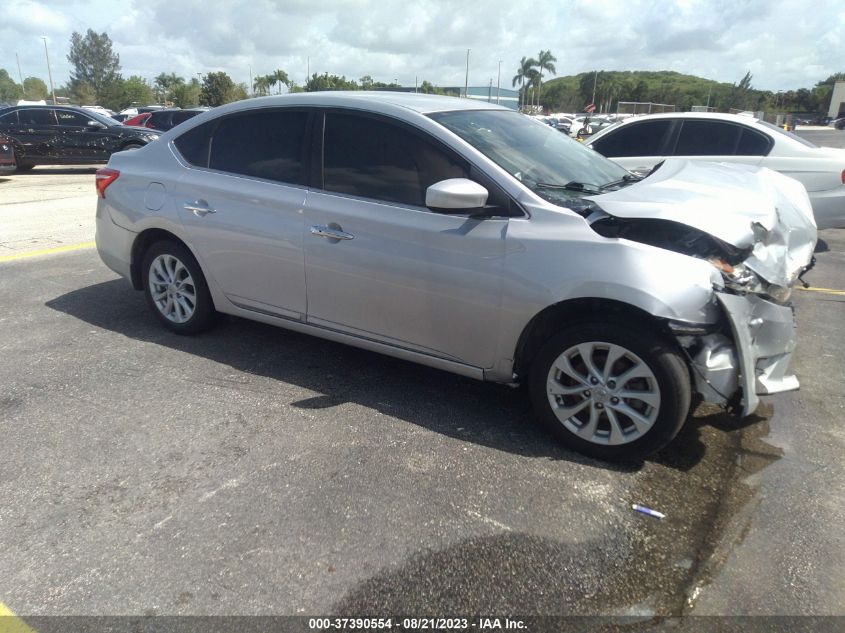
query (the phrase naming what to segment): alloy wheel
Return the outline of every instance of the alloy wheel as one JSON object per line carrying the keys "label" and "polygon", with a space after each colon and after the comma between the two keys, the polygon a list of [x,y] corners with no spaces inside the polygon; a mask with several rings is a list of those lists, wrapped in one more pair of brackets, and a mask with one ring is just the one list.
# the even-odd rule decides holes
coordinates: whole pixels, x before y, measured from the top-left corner
{"label": "alloy wheel", "polygon": [[189,321],[194,315],[197,303],[195,283],[189,271],[177,257],[169,254],[161,254],[156,257],[150,266],[148,283],[153,302],[162,315],[171,322],[180,324]]}
{"label": "alloy wheel", "polygon": [[595,341],[580,343],[569,348],[559,355],[550,368],[546,382],[548,400],[557,419],[565,428],[577,436],[594,444],[611,445],[627,444],[640,438],[652,428],[659,414],[661,397],[657,379],[651,368],[638,356],[624,347],[610,343]]}

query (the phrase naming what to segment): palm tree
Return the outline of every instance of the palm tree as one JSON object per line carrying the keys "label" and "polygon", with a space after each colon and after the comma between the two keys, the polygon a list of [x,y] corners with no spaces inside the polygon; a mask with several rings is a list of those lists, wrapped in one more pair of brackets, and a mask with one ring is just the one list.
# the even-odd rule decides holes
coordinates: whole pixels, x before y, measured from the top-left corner
{"label": "palm tree", "polygon": [[535,59],[523,57],[522,57],[516,74],[512,80],[512,86],[516,86],[518,82],[520,86],[521,107],[525,105],[525,82],[531,79],[531,73],[534,67],[537,63]]}
{"label": "palm tree", "polygon": [[259,75],[255,78],[254,83],[253,90],[261,96],[264,96],[268,94],[268,89],[271,83],[268,76]]}
{"label": "palm tree", "polygon": [[537,90],[537,105],[539,106],[540,103],[539,98],[543,75],[543,71],[547,71],[552,74],[556,74],[556,69],[554,64],[557,60],[550,50],[541,50],[534,64],[538,71]]}
{"label": "palm tree", "polygon": [[533,110],[535,100],[538,105],[539,103],[540,79],[540,74],[535,68],[531,68],[529,72],[527,78],[528,83],[529,87],[533,90],[533,97],[537,97],[531,99],[532,103],[530,105]]}
{"label": "palm tree", "polygon": [[[284,85],[290,87],[290,81],[288,76],[286,72],[278,68],[273,74],[275,81],[272,83],[279,83]],[[279,86],[279,93],[281,93],[281,86]]]}

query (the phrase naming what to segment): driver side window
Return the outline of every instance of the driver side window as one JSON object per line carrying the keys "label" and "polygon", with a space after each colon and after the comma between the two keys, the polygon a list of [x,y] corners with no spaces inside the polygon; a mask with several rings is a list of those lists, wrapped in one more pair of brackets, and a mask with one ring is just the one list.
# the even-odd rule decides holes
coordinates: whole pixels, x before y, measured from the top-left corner
{"label": "driver side window", "polygon": [[416,134],[402,127],[383,120],[352,114],[328,112],[325,119],[323,180],[324,190],[423,208],[427,188],[434,183],[451,178],[468,178],[468,168],[457,159]]}

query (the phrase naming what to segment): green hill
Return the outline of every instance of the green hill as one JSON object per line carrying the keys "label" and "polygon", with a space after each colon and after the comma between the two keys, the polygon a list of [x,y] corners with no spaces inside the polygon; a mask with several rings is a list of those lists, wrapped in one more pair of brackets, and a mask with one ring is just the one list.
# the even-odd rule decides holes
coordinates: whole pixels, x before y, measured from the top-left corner
{"label": "green hill", "polygon": [[595,97],[597,110],[615,113],[618,101],[635,101],[674,104],[677,110],[688,111],[695,105],[706,105],[709,97],[709,105],[719,111],[727,111],[732,108],[748,110],[819,112],[826,109],[833,82],[841,73],[819,82],[813,89],[799,89],[777,94],[770,91],[757,90],[751,85],[752,77],[749,72],[736,84],[719,82],[672,71],[593,71],[584,73],[550,79],[543,84],[541,98],[542,105],[549,111],[582,111],[592,100],[595,77]]}

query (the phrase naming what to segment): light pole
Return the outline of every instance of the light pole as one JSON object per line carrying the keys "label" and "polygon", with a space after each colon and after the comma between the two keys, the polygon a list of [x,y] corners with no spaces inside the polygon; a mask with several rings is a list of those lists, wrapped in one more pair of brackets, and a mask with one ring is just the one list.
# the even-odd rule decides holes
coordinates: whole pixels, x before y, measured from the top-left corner
{"label": "light pole", "polygon": [[17,64],[19,72],[19,79],[20,79],[23,98],[25,101],[26,97],[25,90],[20,64],[18,53],[16,51],[16,56]]}
{"label": "light pole", "polygon": [[466,66],[465,84],[465,88],[464,97],[468,99],[468,76],[470,49],[467,49]]}
{"label": "light pole", "polygon": [[47,63],[48,70],[48,74],[53,101],[53,104],[56,105],[56,96],[53,83],[51,70],[48,52],[47,46],[46,37],[41,37],[44,42],[45,51],[45,55]]}
{"label": "light pole", "polygon": [[499,104],[500,94],[500,88],[501,68],[502,60],[499,60],[498,63],[497,87],[497,93],[496,104]]}

